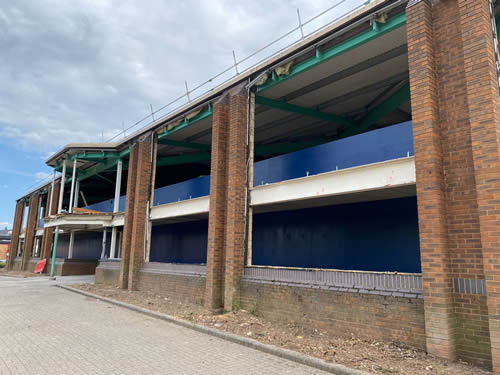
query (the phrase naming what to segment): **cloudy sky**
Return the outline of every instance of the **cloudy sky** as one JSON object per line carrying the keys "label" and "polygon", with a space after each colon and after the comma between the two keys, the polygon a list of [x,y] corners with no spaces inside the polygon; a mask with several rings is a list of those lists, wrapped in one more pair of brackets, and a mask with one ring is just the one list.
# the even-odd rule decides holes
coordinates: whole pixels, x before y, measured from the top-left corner
{"label": "cloudy sky", "polygon": [[[358,0],[186,0],[182,1],[162,0],[139,1],[113,0],[39,0],[6,0],[0,2],[0,227],[12,225],[15,199],[37,185],[53,172],[43,163],[49,155],[68,143],[107,140],[150,113],[150,105],[156,110],[185,92],[184,79],[192,88],[230,66],[233,60],[232,50],[239,61],[296,26],[298,7],[303,22],[338,3],[336,7],[305,27],[306,34],[362,3]],[[240,71],[301,36],[298,32],[241,65]],[[231,70],[221,80],[235,73]]]}

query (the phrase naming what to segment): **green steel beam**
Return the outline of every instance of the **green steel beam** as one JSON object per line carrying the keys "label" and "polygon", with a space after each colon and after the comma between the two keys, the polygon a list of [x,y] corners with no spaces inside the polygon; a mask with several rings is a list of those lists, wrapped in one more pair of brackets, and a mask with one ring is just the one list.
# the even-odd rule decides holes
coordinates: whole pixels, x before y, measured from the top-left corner
{"label": "green steel beam", "polygon": [[211,146],[206,144],[193,143],[184,141],[181,141],[171,140],[163,138],[158,141],[158,143],[167,145],[196,149],[205,151],[209,151],[211,150]]}
{"label": "green steel beam", "polygon": [[256,96],[255,99],[256,104],[264,105],[270,107],[284,111],[296,113],[306,116],[320,119],[322,120],[334,122],[346,126],[351,126],[356,124],[353,121],[344,117],[333,114],[328,113],[309,108],[299,106],[282,101],[268,98],[261,96]]}
{"label": "green steel beam", "polygon": [[194,124],[208,117],[212,116],[213,112],[212,105],[210,104],[206,110],[200,113],[194,117],[190,119],[184,118],[184,119],[180,124],[169,130],[165,129],[163,132],[158,135],[158,140],[160,140],[165,137],[176,132]]}
{"label": "green steel beam", "polygon": [[371,126],[388,114],[392,112],[402,105],[410,100],[410,85],[407,83],[380,104],[368,112],[359,122],[357,126],[350,127],[345,129],[341,136],[343,138],[364,132]]}
{"label": "green steel beam", "polygon": [[402,26],[406,23],[406,13],[402,13],[389,19],[383,24],[377,24],[377,27],[365,31],[324,51],[317,50],[315,56],[311,58],[292,66],[288,75],[278,77],[273,73],[272,78],[256,89],[258,93],[262,92],[284,81],[308,70],[326,61],[342,54],[367,42],[383,35]]}
{"label": "green steel beam", "polygon": [[110,169],[116,166],[118,162],[119,158],[111,158],[105,163],[97,165],[82,171],[79,173],[77,178],[80,182],[81,181],[94,175]]}
{"label": "green steel beam", "polygon": [[156,166],[168,166],[186,164],[198,162],[209,161],[211,158],[211,153],[192,153],[194,154],[189,154],[178,156],[164,157],[158,158],[156,162]]}
{"label": "green steel beam", "polygon": [[[324,143],[330,141],[329,139],[319,139],[315,140],[301,142],[261,145],[257,145],[253,148],[256,156],[262,156],[285,153],[292,152]],[[156,166],[169,166],[186,164],[200,162],[211,161],[211,154],[206,152],[201,153],[195,153],[178,156],[162,157],[157,159]]]}

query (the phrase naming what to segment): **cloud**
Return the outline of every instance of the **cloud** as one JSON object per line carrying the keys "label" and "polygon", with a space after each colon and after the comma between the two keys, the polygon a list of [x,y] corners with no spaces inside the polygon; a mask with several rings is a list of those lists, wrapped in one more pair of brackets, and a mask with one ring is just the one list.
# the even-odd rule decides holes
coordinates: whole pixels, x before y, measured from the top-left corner
{"label": "cloud", "polygon": [[12,226],[12,224],[8,222],[0,222],[0,229],[9,228],[13,227]]}
{"label": "cloud", "polygon": [[[68,143],[106,140],[148,113],[151,104],[155,110],[183,93],[185,79],[191,88],[232,65],[232,49],[240,59],[297,25],[296,8],[300,8],[303,21],[331,5],[331,0],[293,0],[286,2],[275,0],[192,0],[176,2],[153,0],[146,3],[111,0],[76,0],[69,2],[61,0],[29,1],[0,2],[0,129],[0,137],[11,140],[22,149],[29,151],[36,147],[37,151],[45,155]],[[321,19],[322,24],[361,2],[349,0]],[[307,32],[320,25],[316,23],[305,26]],[[278,47],[299,37],[299,33],[281,43]],[[265,55],[260,55],[246,64],[255,62]]]}
{"label": "cloud", "polygon": [[48,178],[52,178],[52,173],[42,172],[38,172],[34,175],[36,182],[45,182],[43,181],[50,179]]}

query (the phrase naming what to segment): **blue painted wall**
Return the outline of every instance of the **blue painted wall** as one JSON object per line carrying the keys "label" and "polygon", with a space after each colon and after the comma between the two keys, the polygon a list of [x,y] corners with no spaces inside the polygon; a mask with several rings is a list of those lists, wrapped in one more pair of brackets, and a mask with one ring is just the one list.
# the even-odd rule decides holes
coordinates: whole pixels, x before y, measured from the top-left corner
{"label": "blue painted wall", "polygon": [[[108,200],[92,204],[84,207],[84,208],[97,211],[104,212],[113,212],[114,200],[114,198]],[[125,195],[120,197],[119,202],[119,211],[124,213],[125,209],[126,201],[126,197]]]}
{"label": "blue painted wall", "polygon": [[339,140],[265,160],[254,164],[254,186],[282,181],[331,171],[337,169],[342,169],[404,157],[414,155],[412,125],[411,121]]}
{"label": "blue painted wall", "polygon": [[256,214],[253,219],[252,256],[252,264],[257,265],[322,268],[353,270],[380,271],[421,272],[416,197],[313,208],[291,211]]}
{"label": "blue painted wall", "polygon": [[206,263],[206,259],[208,232],[208,220],[202,220],[198,221],[193,221],[182,223],[158,225],[153,226],[151,236],[150,261],[155,262],[182,263],[199,264]]}
{"label": "blue painted wall", "polygon": [[[102,242],[103,236],[102,232],[75,232],[73,252],[73,259],[100,259],[102,248]],[[59,258],[68,258],[70,235],[69,233],[59,234],[58,244],[56,251],[56,256]],[[106,248],[105,253],[109,258],[111,239],[111,231],[107,232]],[[118,242],[117,240],[116,249],[116,255],[118,252]]]}
{"label": "blue painted wall", "polygon": [[[254,185],[267,184],[327,172],[337,169],[342,169],[404,157],[410,155],[414,155],[412,127],[411,121],[373,131],[287,154],[261,161],[254,164]],[[154,206],[206,196],[210,194],[210,176],[204,176],[155,189],[154,200]],[[113,199],[112,199],[85,207],[93,210],[105,212],[113,212]],[[125,196],[121,196],[120,201],[120,211],[125,211]]]}
{"label": "blue painted wall", "polygon": [[210,194],[210,176],[203,176],[197,178],[155,189],[154,196],[154,206],[159,205],[206,196]]}

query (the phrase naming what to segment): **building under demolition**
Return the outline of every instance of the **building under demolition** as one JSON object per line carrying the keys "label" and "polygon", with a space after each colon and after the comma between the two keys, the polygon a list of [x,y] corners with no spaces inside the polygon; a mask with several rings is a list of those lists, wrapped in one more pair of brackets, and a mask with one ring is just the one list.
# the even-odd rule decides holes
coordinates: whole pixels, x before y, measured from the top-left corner
{"label": "building under demolition", "polygon": [[62,176],[17,200],[9,268],[29,270],[42,258],[59,274],[96,273],[97,282],[110,283],[133,290],[148,290],[189,299],[215,310],[245,308],[272,319],[287,319],[305,322],[313,327],[406,343],[448,359],[462,358],[500,371],[500,112],[496,14],[500,11],[491,0],[374,0],[345,17],[119,142],[68,145],[46,161]]}

